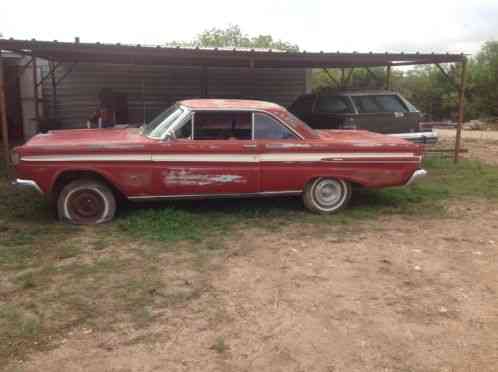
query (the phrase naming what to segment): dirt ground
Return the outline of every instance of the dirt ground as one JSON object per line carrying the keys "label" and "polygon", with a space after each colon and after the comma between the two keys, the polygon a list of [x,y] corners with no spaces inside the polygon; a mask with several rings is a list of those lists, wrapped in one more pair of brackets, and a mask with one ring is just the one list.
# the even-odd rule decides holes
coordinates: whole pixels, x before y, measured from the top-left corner
{"label": "dirt ground", "polygon": [[[498,205],[479,199],[449,202],[446,217],[434,218],[394,215],[343,226],[296,224],[274,231],[252,228],[224,238],[225,253],[213,257],[204,278],[200,296],[156,312],[152,324],[140,328],[124,322],[112,331],[85,328],[69,329],[51,350],[31,354],[26,361],[15,361],[5,367],[4,371],[113,371],[117,372],[168,371],[414,371],[498,371]],[[200,278],[176,263],[170,251],[156,258],[164,267],[163,275],[168,278],[175,274],[175,280],[186,286],[196,286]],[[498,164],[497,158],[489,155],[498,150],[498,141],[485,139],[482,149],[471,140],[463,142],[470,151],[467,155]],[[120,247],[114,247],[110,252],[119,253]]]}
{"label": "dirt ground", "polygon": [[[465,157],[476,159],[492,164],[498,165],[498,131],[475,131],[467,130],[462,132],[462,148],[467,149],[468,153],[462,155]],[[454,144],[455,134],[455,130],[441,129],[437,130],[440,140],[440,145],[450,149]]]}

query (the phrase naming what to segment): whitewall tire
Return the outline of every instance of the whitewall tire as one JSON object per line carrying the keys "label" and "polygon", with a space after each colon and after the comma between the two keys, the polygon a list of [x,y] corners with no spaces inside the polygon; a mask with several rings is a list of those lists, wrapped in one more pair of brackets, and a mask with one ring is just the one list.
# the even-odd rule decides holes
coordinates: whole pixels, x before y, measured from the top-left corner
{"label": "whitewall tire", "polygon": [[323,214],[333,213],[345,207],[348,203],[351,197],[351,184],[348,182],[340,179],[330,178],[317,178],[307,184],[303,194],[303,201],[307,209],[313,212]]}
{"label": "whitewall tire", "polygon": [[84,225],[97,224],[108,222],[114,217],[116,209],[116,199],[111,189],[105,184],[97,180],[87,179],[80,179],[68,183],[62,190],[58,196],[57,201],[57,206],[58,216],[60,220],[76,224]]}

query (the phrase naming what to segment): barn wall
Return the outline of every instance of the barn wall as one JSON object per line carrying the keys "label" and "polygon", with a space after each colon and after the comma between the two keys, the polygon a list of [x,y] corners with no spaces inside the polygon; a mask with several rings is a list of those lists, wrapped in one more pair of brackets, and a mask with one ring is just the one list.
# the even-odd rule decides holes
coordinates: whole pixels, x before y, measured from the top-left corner
{"label": "barn wall", "polygon": [[[251,98],[272,101],[287,106],[299,95],[306,91],[306,73],[304,69],[260,69],[238,68],[208,68],[207,76],[202,74],[202,69],[197,67],[148,66],[129,65],[91,64],[76,64],[73,69],[57,87],[57,101],[56,110],[60,128],[83,128],[87,119],[96,108],[98,103],[98,92],[103,88],[110,88],[114,91],[128,94],[129,113],[130,123],[142,123],[144,119],[149,120],[169,105],[180,99],[201,97],[201,83],[203,79],[208,82],[208,97],[217,98]],[[49,78],[43,85],[43,94],[47,107],[47,113],[53,118],[54,109],[52,101],[52,87]],[[68,64],[57,70],[58,78],[62,77],[72,65]]]}

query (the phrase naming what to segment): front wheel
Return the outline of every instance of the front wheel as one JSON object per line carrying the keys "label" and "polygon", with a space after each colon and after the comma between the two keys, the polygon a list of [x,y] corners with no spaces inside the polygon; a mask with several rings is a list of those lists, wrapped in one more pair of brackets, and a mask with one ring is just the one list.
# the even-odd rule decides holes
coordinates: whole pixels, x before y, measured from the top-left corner
{"label": "front wheel", "polygon": [[332,178],[318,178],[308,183],[303,194],[303,201],[307,209],[315,213],[326,214],[336,212],[347,205],[351,197],[351,184],[343,180]]}
{"label": "front wheel", "polygon": [[57,199],[57,208],[59,219],[70,223],[83,225],[98,224],[110,221],[114,216],[116,209],[116,199],[111,189],[105,184],[97,180],[87,179],[80,179],[68,183],[61,191]]}

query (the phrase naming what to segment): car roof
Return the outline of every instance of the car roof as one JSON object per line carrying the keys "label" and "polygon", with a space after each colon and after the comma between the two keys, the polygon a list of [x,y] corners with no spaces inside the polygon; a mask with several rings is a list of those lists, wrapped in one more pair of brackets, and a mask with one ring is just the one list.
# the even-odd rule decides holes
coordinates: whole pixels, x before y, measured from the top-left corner
{"label": "car roof", "polygon": [[258,110],[274,112],[277,111],[286,111],[283,107],[277,104],[269,102],[256,100],[232,99],[191,99],[179,101],[178,104],[194,110],[200,110],[204,109],[208,110],[213,109],[246,110]]}
{"label": "car roof", "polygon": [[318,93],[306,94],[300,97],[313,96],[348,96],[371,95],[397,95],[398,93],[394,91],[385,90],[363,89],[349,89],[345,90],[326,90]]}

